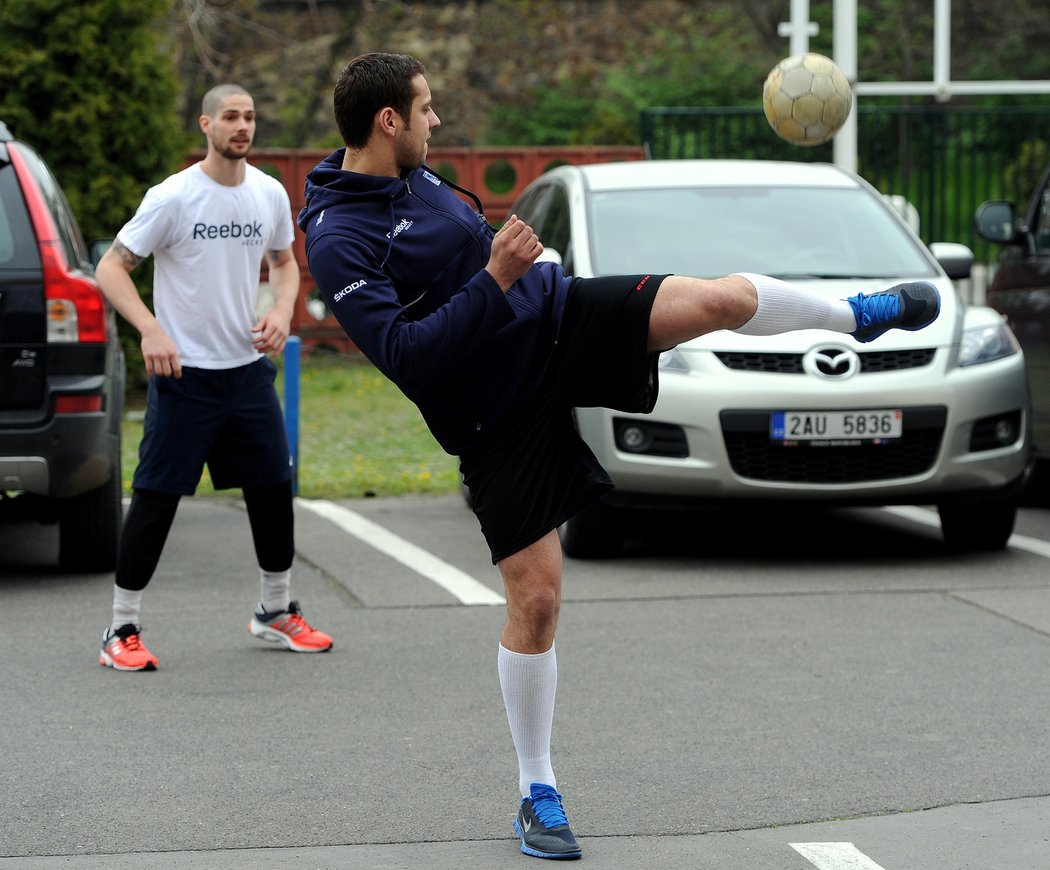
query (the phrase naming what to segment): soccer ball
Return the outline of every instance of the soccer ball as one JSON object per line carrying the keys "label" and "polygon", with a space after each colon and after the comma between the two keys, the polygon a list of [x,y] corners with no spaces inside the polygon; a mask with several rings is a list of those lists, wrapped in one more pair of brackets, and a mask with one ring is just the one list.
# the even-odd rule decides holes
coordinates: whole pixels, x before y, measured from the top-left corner
{"label": "soccer ball", "polygon": [[768,122],[777,135],[789,142],[803,146],[815,146],[826,142],[832,138],[846,120],[852,104],[852,90],[846,77],[830,58],[819,54],[808,53],[789,57],[779,62],[769,73],[763,87],[763,109]]}

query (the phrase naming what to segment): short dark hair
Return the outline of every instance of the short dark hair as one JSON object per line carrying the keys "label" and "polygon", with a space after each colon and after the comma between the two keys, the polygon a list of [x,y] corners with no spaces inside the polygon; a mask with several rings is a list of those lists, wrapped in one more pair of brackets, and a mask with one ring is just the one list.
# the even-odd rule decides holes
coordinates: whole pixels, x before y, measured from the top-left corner
{"label": "short dark hair", "polygon": [[409,118],[414,97],[413,78],[424,73],[424,65],[416,58],[406,55],[374,52],[355,57],[340,72],[334,90],[334,110],[336,123],[344,143],[350,148],[362,148],[367,144],[376,113],[386,107],[392,107],[404,120]]}
{"label": "short dark hair", "polygon": [[240,95],[251,96],[245,88],[235,83],[227,83],[214,86],[203,96],[201,114],[214,119],[223,100],[232,95]]}

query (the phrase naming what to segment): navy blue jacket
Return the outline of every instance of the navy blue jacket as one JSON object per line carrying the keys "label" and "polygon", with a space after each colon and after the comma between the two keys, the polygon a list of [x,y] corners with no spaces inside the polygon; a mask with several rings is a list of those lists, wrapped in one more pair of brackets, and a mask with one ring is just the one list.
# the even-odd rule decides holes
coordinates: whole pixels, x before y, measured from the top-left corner
{"label": "navy blue jacket", "polygon": [[380,177],[342,171],[343,149],[326,158],[308,174],[305,187],[306,203],[297,220],[305,233],[308,265],[324,301],[358,349],[417,405],[432,433],[446,452],[458,456],[476,446],[485,434],[511,419],[535,396],[559,326],[570,278],[555,264],[537,263],[504,294],[486,270],[493,234],[482,217],[425,166],[401,178]]}

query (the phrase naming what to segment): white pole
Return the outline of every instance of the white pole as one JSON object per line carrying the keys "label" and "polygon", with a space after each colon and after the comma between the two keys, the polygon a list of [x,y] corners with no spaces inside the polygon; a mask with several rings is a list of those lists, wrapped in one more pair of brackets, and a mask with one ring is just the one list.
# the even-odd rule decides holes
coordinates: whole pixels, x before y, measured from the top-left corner
{"label": "white pole", "polygon": [[846,121],[833,140],[833,160],[835,164],[853,172],[857,172],[857,107],[858,97],[855,85],[858,77],[857,66],[857,29],[856,0],[834,0],[833,11],[833,58],[854,89],[852,106]]}
{"label": "white pole", "polygon": [[807,53],[809,44],[809,0],[791,0],[790,9],[790,19],[791,25],[789,49],[791,55]]}
{"label": "white pole", "polygon": [[946,102],[951,98],[950,83],[950,42],[951,0],[935,0],[934,17],[934,56],[933,83],[936,89],[936,99],[940,102]]}
{"label": "white pole", "polygon": [[778,23],[778,35],[789,38],[789,54],[793,56],[809,52],[809,38],[819,33],[819,26],[814,22],[809,22],[809,0],[791,0],[790,7],[790,21]]}

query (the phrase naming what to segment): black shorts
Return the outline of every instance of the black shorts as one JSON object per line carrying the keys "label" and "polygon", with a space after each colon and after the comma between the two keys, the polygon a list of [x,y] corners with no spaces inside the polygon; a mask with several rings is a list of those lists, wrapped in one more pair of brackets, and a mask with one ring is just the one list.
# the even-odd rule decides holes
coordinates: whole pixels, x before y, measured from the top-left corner
{"label": "black shorts", "polygon": [[181,377],[150,377],[143,436],[139,449],[139,462],[133,478],[133,488],[185,495],[194,494],[206,463],[215,489],[279,484],[291,480],[291,459],[282,409],[274,385],[277,366],[265,357],[250,364],[232,369],[217,370],[183,367]]}
{"label": "black shorts", "polygon": [[478,449],[460,457],[460,468],[494,564],[542,538],[612,486],[609,476],[577,432],[572,413],[574,407],[606,407],[632,413],[650,413],[658,395],[657,354],[647,351],[650,310],[663,276],[638,275],[574,280],[567,297],[561,328],[538,396],[519,414],[498,428]]}

